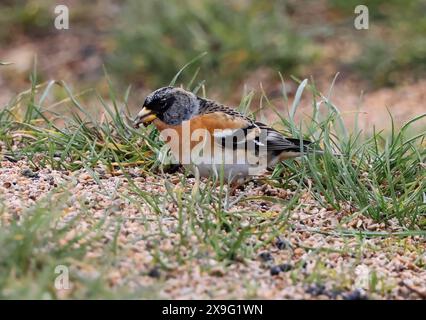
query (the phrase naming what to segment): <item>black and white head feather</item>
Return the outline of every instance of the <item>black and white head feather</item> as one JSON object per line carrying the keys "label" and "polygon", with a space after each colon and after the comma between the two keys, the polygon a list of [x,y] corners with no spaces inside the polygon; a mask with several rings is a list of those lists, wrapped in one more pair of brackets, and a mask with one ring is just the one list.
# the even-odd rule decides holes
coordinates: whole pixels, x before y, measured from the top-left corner
{"label": "black and white head feather", "polygon": [[143,105],[157,115],[157,117],[164,122],[170,125],[178,125],[187,120],[191,119],[194,115],[198,113],[200,105],[200,102],[197,96],[193,93],[180,88],[172,87],[163,87],[152,92],[146,99]]}

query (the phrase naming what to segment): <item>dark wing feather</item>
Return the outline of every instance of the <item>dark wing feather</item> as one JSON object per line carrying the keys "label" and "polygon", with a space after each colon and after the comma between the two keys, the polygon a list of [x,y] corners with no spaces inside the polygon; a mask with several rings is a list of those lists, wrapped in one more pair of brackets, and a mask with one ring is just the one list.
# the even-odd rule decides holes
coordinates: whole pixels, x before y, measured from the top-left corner
{"label": "dark wing feather", "polygon": [[[260,122],[256,122],[234,109],[223,105],[211,100],[200,98],[200,107],[199,114],[205,114],[217,112],[222,112],[232,116],[241,118],[247,121],[247,126],[240,129],[244,130],[246,136],[248,135],[249,139],[254,139],[256,143],[262,144],[259,140],[259,132],[265,130],[266,130],[266,139],[268,152],[277,153],[284,151],[300,152],[301,150],[306,153],[308,145],[312,142],[305,140],[301,140],[293,138],[287,138],[277,131]],[[236,149],[240,143],[244,143],[244,141],[234,141],[233,148]],[[222,146],[225,146],[225,138],[220,138]],[[255,135],[253,137],[253,129]]]}
{"label": "dark wing feather", "polygon": [[[301,140],[293,138],[288,138],[284,137],[281,133],[274,129],[269,127],[265,124],[258,122],[254,124],[262,130],[266,130],[267,150],[270,151],[276,151],[280,152],[285,151],[299,152],[301,151],[306,152],[308,146],[312,142],[305,140]],[[302,141],[302,146],[300,145]]]}
{"label": "dark wing feather", "polygon": [[[311,143],[310,141],[284,137],[281,133],[276,130],[271,128],[260,122],[252,122],[243,129],[245,139],[233,139],[232,147],[235,151],[242,144],[247,144],[247,140],[253,140],[257,148],[265,145],[265,137],[266,139],[266,150],[273,155],[277,155],[284,151],[293,152],[308,152],[308,147]],[[226,136],[222,136],[217,140],[224,148],[225,146]],[[230,135],[232,135],[234,131],[230,130]],[[302,141],[302,147],[300,146]]]}

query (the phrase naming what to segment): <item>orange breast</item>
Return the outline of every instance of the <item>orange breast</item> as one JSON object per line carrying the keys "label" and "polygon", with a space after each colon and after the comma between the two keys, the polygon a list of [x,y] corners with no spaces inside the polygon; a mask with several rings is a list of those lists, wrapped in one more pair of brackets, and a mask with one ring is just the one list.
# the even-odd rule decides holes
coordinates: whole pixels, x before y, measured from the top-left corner
{"label": "orange breast", "polygon": [[181,163],[185,156],[188,156],[193,148],[201,143],[206,143],[211,148],[211,152],[213,152],[214,143],[215,143],[213,134],[214,134],[215,129],[225,130],[223,129],[237,129],[246,127],[248,123],[246,120],[228,115],[222,112],[213,113],[197,116],[188,121],[183,122],[181,125],[171,126],[158,119],[154,119],[154,124],[160,132],[162,137],[170,147],[173,154]]}

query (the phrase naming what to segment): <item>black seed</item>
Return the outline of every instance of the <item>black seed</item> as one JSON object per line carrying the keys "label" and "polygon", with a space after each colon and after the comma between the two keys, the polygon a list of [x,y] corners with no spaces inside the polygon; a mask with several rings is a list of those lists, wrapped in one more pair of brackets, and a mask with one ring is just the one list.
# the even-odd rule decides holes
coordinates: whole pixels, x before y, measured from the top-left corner
{"label": "black seed", "polygon": [[270,252],[264,251],[259,254],[259,258],[263,261],[267,262],[268,261],[273,261],[274,259]]}
{"label": "black seed", "polygon": [[272,276],[277,275],[281,272],[281,268],[278,266],[274,266],[270,268],[270,273]]}
{"label": "black seed", "polygon": [[333,299],[337,299],[338,296],[342,294],[343,293],[339,290],[335,289],[333,290],[325,293],[329,298]]}
{"label": "black seed", "polygon": [[310,286],[306,289],[306,292],[312,295],[317,296],[323,294],[325,291],[325,286],[321,284],[314,284]]}
{"label": "black seed", "polygon": [[292,265],[288,263],[283,263],[285,264],[281,264],[278,266],[282,272],[287,272],[293,269],[293,266]]}
{"label": "black seed", "polygon": [[344,300],[368,300],[368,298],[364,293],[357,289],[353,291],[342,295]]}
{"label": "black seed", "polygon": [[278,237],[275,243],[276,247],[280,250],[282,250],[287,249],[291,247],[289,242]]}
{"label": "black seed", "polygon": [[152,268],[148,273],[148,276],[154,278],[159,278],[161,275],[160,270],[156,267]]}

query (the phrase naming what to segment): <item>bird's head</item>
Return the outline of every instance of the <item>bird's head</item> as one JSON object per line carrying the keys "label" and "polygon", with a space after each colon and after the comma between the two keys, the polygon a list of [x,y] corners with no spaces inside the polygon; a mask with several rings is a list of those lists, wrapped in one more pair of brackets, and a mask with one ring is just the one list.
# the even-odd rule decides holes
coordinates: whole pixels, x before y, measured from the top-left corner
{"label": "bird's head", "polygon": [[189,119],[198,112],[200,102],[197,96],[193,93],[180,88],[172,87],[164,87],[159,89],[158,89],[148,95],[144,102],[142,110],[139,112],[134,121],[134,126],[138,128],[140,124],[148,124],[158,118],[160,120],[169,125],[179,125],[184,121]]}

